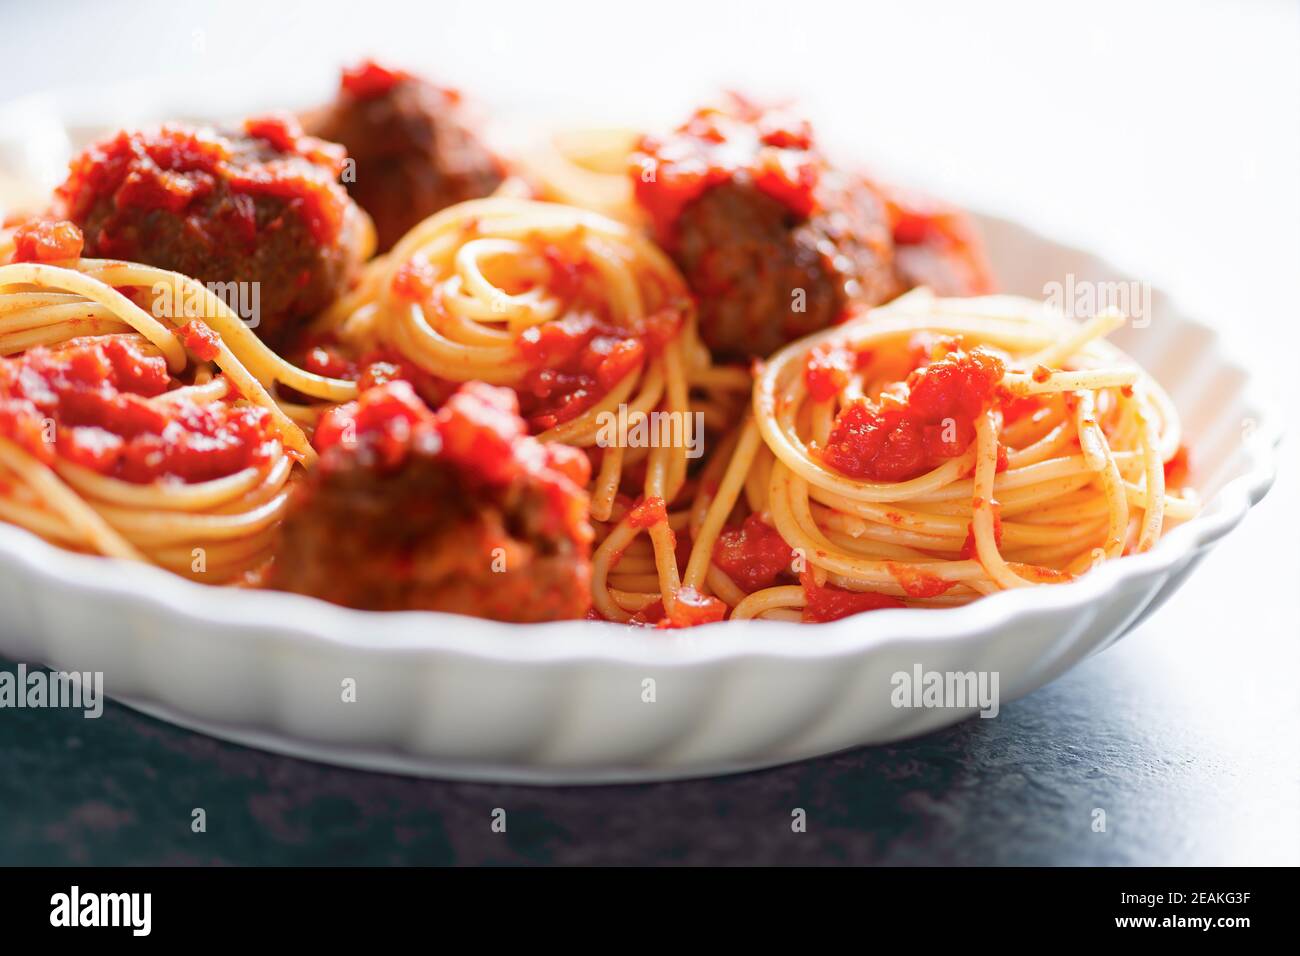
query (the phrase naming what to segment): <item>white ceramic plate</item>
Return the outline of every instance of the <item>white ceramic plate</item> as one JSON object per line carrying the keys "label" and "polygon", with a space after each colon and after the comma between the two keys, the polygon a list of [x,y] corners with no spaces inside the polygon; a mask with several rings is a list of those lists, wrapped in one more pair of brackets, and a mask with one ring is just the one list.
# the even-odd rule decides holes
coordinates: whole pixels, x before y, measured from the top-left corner
{"label": "white ceramic plate", "polygon": [[[0,655],[72,670],[103,671],[108,695],[165,720],[254,746],[346,765],[424,775],[537,783],[634,781],[729,773],[917,735],[966,718],[972,710],[894,708],[890,676],[899,671],[997,671],[1002,704],[1029,693],[1120,637],[1172,595],[1210,547],[1239,523],[1272,484],[1279,419],[1250,395],[1247,370],[1226,358],[1215,334],[1156,290],[1148,328],[1124,330],[1113,339],[1168,388],[1183,418],[1206,505],[1201,516],[1171,531],[1153,551],[1107,564],[1074,583],[997,594],[957,610],[883,610],[816,627],[776,622],[736,622],[665,635],[590,622],[514,626],[443,614],[357,612],[301,596],[220,589],[194,584],[156,569],[68,553],[0,523]],[[1000,219],[981,218],[995,267],[1005,290],[1040,297],[1046,281],[1124,279],[1103,261]],[[75,127],[52,100],[22,109],[45,124],[49,153],[59,151],[57,130]],[[21,154],[21,127],[4,122],[0,107],[0,164]],[[344,703],[341,687],[348,678],[356,682],[356,702]],[[654,703],[644,700],[645,681],[654,680]]]}

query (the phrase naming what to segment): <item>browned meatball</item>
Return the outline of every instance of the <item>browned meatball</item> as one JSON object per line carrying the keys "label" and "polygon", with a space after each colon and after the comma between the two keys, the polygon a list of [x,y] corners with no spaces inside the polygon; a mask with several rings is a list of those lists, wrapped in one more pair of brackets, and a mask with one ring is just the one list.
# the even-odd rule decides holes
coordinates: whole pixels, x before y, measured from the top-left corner
{"label": "browned meatball", "polygon": [[971,217],[960,209],[916,191],[877,183],[873,187],[882,197],[888,211],[895,248],[895,271],[902,288],[926,286],[940,296],[973,296],[991,293],[997,286],[986,256],[980,231]]}
{"label": "browned meatball", "polygon": [[370,61],[344,72],[337,100],[306,118],[307,129],[317,136],[344,145],[356,164],[355,176],[346,183],[351,195],[375,220],[380,252],[392,247],[414,224],[450,205],[491,194],[503,179],[500,165],[469,128],[461,114],[458,95],[405,72],[389,70]]}
{"label": "browned meatball", "polygon": [[717,356],[728,359],[768,355],[786,343],[834,323],[851,303],[874,305],[892,298],[900,289],[893,270],[893,247],[883,202],[867,184],[828,165],[813,144],[807,125],[736,99],[728,110],[702,109],[668,138],[645,137],[634,164],[636,196],[653,220],[660,240],[670,251],[699,301],[701,335]]}
{"label": "browned meatball", "polygon": [[175,271],[207,283],[242,283],[213,291],[238,293],[238,303],[224,294],[262,338],[274,346],[282,345],[304,321],[327,306],[345,289],[369,250],[370,229],[365,217],[337,181],[345,157],[340,147],[302,135],[295,121],[280,116],[247,121],[242,131],[227,133],[175,124],[144,132],[123,132],[86,150],[72,162],[69,177],[57,191],[63,214],[82,227],[86,256],[135,261]]}
{"label": "browned meatball", "polygon": [[585,485],[589,467],[583,453],[561,445],[543,446],[527,435],[512,392],[478,383],[466,384],[434,414],[403,380],[368,389],[359,400],[325,415],[314,438],[322,459],[301,487],[282,529],[282,538],[268,582],[274,588],[314,595],[346,606],[376,610],[440,610],[506,621],[531,622],[584,617],[590,605],[590,529]]}

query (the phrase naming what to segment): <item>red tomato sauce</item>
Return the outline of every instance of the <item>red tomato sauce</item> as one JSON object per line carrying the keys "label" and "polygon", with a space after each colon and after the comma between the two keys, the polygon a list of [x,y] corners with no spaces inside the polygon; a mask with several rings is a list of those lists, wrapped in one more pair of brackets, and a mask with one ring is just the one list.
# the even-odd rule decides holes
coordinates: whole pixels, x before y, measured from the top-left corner
{"label": "red tomato sauce", "polygon": [[1164,464],[1166,487],[1174,489],[1180,489],[1186,486],[1190,479],[1190,456],[1188,447],[1184,444],[1180,444],[1172,458]]}
{"label": "red tomato sauce", "polygon": [[804,377],[809,396],[815,401],[824,401],[834,398],[848,383],[851,375],[862,363],[867,356],[856,355],[843,345],[824,344],[814,347],[810,352],[805,367]]}
{"label": "red tomato sauce", "polygon": [[[670,305],[645,317],[636,327],[617,326],[605,318],[599,305],[586,302],[582,291],[593,269],[553,246],[542,250],[551,270],[545,288],[564,303],[562,318],[526,329],[517,341],[520,353],[529,370],[514,388],[519,398],[522,413],[535,434],[580,417],[629,374],[658,354],[679,330],[687,303]],[[423,303],[427,309],[440,309],[440,286],[436,271],[430,263],[418,257],[403,264],[394,275],[391,289],[396,296]]]}
{"label": "red tomato sauce", "polygon": [[764,522],[757,514],[750,514],[740,526],[726,529],[720,534],[714,549],[713,562],[741,588],[750,593],[775,585],[781,577],[792,574],[793,551],[777,531]]}
{"label": "red tomato sauce", "polygon": [[[977,559],[978,555],[974,534],[973,523],[968,525],[968,532],[961,550],[961,558],[966,559]],[[992,504],[994,540],[996,545],[1000,548],[1002,543],[1003,532],[1000,506],[996,502]]]}
{"label": "red tomato sauce", "polygon": [[20,225],[12,236],[15,244],[13,262],[53,262],[79,258],[83,249],[84,239],[82,232],[74,223],[63,220],[35,219]]}
{"label": "red tomato sauce", "polygon": [[220,401],[201,405],[184,399],[162,404],[147,401],[173,387],[163,358],[145,354],[137,344],[118,338],[74,342],[57,349],[34,348],[19,357],[0,360],[0,432],[48,465],[60,458],[109,477],[142,484],[164,479],[197,482],[220,478],[266,463],[275,450],[268,411],[255,407],[235,407]]}
{"label": "red tomato sauce", "polygon": [[343,68],[341,80],[341,88],[348,93],[360,99],[378,98],[388,94],[397,85],[410,79],[411,75],[405,71],[390,69],[367,58],[355,67]]}
{"label": "red tomato sauce", "polygon": [[879,593],[850,591],[829,585],[820,586],[815,583],[810,573],[806,572],[799,577],[804,590],[806,603],[802,615],[804,623],[822,623],[841,619],[861,612],[889,608],[901,608],[906,606],[900,599]]}
{"label": "red tomato sauce", "polygon": [[912,372],[905,382],[883,393],[878,400],[859,399],[840,409],[825,448],[814,450],[827,465],[848,476],[873,481],[899,482],[914,478],[963,453],[974,438],[974,420],[993,400],[1006,367],[998,357],[978,347],[970,351],[957,351]]}
{"label": "red tomato sauce", "polygon": [[338,235],[347,205],[347,194],[336,180],[344,167],[345,155],[341,147],[304,135],[295,118],[275,115],[248,119],[243,130],[251,140],[238,142],[212,131],[169,125],[150,131],[124,131],[87,149],[73,161],[69,177],[55,192],[73,219],[84,220],[92,205],[109,196],[117,213],[101,225],[97,245],[109,255],[130,260],[139,259],[142,242],[132,225],[139,220],[127,214],[129,210],[162,210],[182,216],[211,198],[216,205],[192,216],[192,230],[218,248],[226,242],[249,247],[256,237],[257,226],[252,196],[278,196],[300,212],[317,242],[330,245]]}
{"label": "red tomato sauce", "polygon": [[632,506],[627,515],[626,519],[631,527],[640,529],[649,528],[661,522],[666,522],[668,519],[666,503],[662,497],[648,497],[640,500]]}
{"label": "red tomato sauce", "polygon": [[543,444],[528,435],[513,392],[475,381],[461,386],[435,413],[423,402],[408,381],[396,380],[368,389],[355,401],[336,407],[322,416],[312,442],[321,455],[321,467],[328,470],[344,458],[330,453],[336,448],[357,453],[382,470],[399,469],[413,453],[436,455],[458,468],[470,483],[503,488],[522,478],[537,482],[549,504],[542,521],[543,528],[562,529],[567,536],[580,540],[590,539],[585,488],[590,476],[590,462],[581,450],[557,444]]}
{"label": "red tomato sauce", "polygon": [[392,381],[403,380],[412,384],[420,398],[431,407],[440,407],[458,388],[459,384],[424,371],[394,351],[384,348],[370,350],[356,358],[352,356],[332,338],[314,336],[299,345],[292,354],[301,357],[297,363],[310,372],[327,377],[356,382],[361,392]]}
{"label": "red tomato sauce", "polygon": [[523,412],[534,431],[542,431],[576,418],[596,403],[617,384],[663,348],[664,343],[678,330],[679,313],[666,311],[648,317],[642,329],[624,329],[601,321],[588,313],[572,313],[564,318],[525,330],[519,341],[520,352],[531,368],[517,387]]}
{"label": "red tomato sauce", "polygon": [[985,257],[982,242],[973,222],[964,211],[923,194],[897,187],[885,187],[873,182],[873,187],[884,202],[895,245],[903,256],[907,250],[923,250],[927,257],[940,264],[956,288],[943,289],[942,294],[955,295],[980,295],[992,292],[996,287],[991,268]]}
{"label": "red tomato sauce", "polygon": [[659,241],[671,248],[676,221],[684,208],[710,188],[728,181],[746,182],[785,205],[796,216],[807,219],[816,209],[815,192],[826,164],[814,148],[810,125],[779,110],[765,110],[735,95],[725,109],[705,108],[696,111],[689,120],[667,136],[643,136],[631,168],[636,199],[649,215]]}
{"label": "red tomato sauce", "polygon": [[705,595],[690,587],[684,587],[679,590],[671,612],[666,611],[662,600],[655,601],[642,610],[633,615],[629,622],[632,626],[654,627],[660,629],[681,629],[720,621],[725,618],[727,606],[717,598]]}
{"label": "red tomato sauce", "polygon": [[218,335],[203,321],[196,319],[187,323],[180,331],[180,336],[182,343],[189,352],[202,361],[213,361],[219,354],[221,341]]}
{"label": "red tomato sauce", "polygon": [[954,583],[932,573],[901,562],[886,562],[886,568],[909,598],[927,598],[939,596],[953,587]]}
{"label": "red tomato sauce", "polygon": [[1040,395],[1021,396],[1015,395],[1007,390],[1003,389],[999,391],[998,404],[1002,413],[1004,425],[1009,425],[1024,418],[1032,416],[1047,407]]}

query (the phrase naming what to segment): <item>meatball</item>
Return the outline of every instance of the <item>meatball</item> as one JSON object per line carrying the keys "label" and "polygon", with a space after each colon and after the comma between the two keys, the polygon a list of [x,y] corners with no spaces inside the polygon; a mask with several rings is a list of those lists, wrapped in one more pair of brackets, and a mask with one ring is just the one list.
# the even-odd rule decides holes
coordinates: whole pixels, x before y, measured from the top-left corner
{"label": "meatball", "polygon": [[512,391],[477,383],[464,384],[435,414],[420,400],[407,382],[398,380],[366,390],[357,401],[331,411],[322,420],[314,439],[322,459],[299,488],[281,530],[281,540],[268,583],[274,588],[313,595],[351,607],[376,610],[439,610],[514,622],[533,622],[584,617],[590,605],[590,528],[586,492],[589,464],[582,452],[565,446],[541,444],[527,435]]}
{"label": "meatball", "polygon": [[418,77],[368,62],[344,72],[336,101],[304,119],[308,130],[321,138],[342,144],[356,163],[355,177],[347,177],[350,194],[374,219],[380,252],[392,247],[414,224],[450,205],[491,194],[503,180],[501,166],[474,134],[461,114],[458,93],[438,87]]}
{"label": "meatball", "polygon": [[884,204],[866,182],[830,167],[815,147],[808,125],[774,111],[765,111],[737,98],[725,109],[702,109],[668,138],[645,137],[633,161],[636,197],[654,224],[660,242],[669,250],[699,299],[700,333],[717,357],[730,359],[767,355],[788,342],[834,323],[852,303],[872,305],[888,300],[901,291],[893,270],[893,247]]}
{"label": "meatball", "polygon": [[964,211],[921,193],[896,187],[876,186],[887,207],[895,249],[895,272],[902,289],[925,285],[941,296],[974,296],[992,292],[996,285],[985,255],[982,239],[975,224]]}
{"label": "meatball", "polygon": [[[56,193],[62,214],[83,229],[86,257],[131,260],[174,271],[222,288],[215,289],[267,343],[279,348],[309,318],[327,306],[348,286],[368,252],[373,237],[366,218],[337,181],[346,157],[341,148],[303,135],[295,120],[279,116],[249,120],[239,132],[224,132],[175,124],[144,132],[124,132],[90,147],[72,162],[69,176]],[[237,289],[238,302],[222,292]]]}

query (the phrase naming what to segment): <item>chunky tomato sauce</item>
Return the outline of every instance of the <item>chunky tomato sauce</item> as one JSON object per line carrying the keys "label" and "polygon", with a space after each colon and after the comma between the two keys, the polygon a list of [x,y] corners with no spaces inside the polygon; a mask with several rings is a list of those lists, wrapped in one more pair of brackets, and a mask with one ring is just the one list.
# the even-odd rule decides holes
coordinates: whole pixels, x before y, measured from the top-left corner
{"label": "chunky tomato sauce", "polygon": [[82,232],[74,223],[63,220],[34,219],[19,226],[13,234],[14,247],[13,262],[54,262],[79,258],[83,249],[84,239]]}
{"label": "chunky tomato sauce", "polygon": [[[545,285],[546,291],[562,302],[563,318],[525,329],[518,341],[519,352],[529,368],[522,380],[513,386],[519,398],[522,414],[536,434],[576,418],[598,402],[609,390],[662,349],[680,328],[687,303],[672,304],[649,315],[633,327],[618,326],[604,319],[600,304],[589,302],[583,292],[595,269],[552,245],[542,250],[550,270]],[[442,308],[438,271],[427,260],[417,257],[403,264],[392,278],[392,293],[435,310]]]}
{"label": "chunky tomato sauce", "polygon": [[336,407],[321,417],[313,441],[326,471],[356,455],[385,472],[400,468],[412,454],[435,455],[457,468],[470,484],[503,488],[522,478],[539,484],[549,505],[541,524],[560,529],[577,540],[590,539],[585,488],[590,476],[590,463],[581,450],[560,444],[542,444],[528,435],[513,392],[474,381],[462,386],[435,412],[418,397],[409,381],[396,380],[368,389],[355,401]]}
{"label": "chunky tomato sauce", "polygon": [[593,406],[616,385],[662,349],[664,345],[677,331],[680,315],[677,310],[666,310],[647,317],[641,328],[626,329],[603,322],[588,313],[573,313],[559,320],[525,330],[519,341],[520,352],[531,368],[517,387],[523,412],[534,430],[542,431],[576,418]]}
{"label": "chunky tomato sauce", "polygon": [[0,360],[0,432],[48,465],[59,458],[113,478],[144,484],[165,478],[194,483],[224,477],[267,462],[276,447],[267,411],[256,407],[235,407],[222,402],[202,404],[182,399],[160,404],[148,401],[173,387],[163,358],[145,354],[139,345],[117,337],[75,341],[57,349],[34,348],[19,357]]}
{"label": "chunky tomato sauce", "polygon": [[826,165],[814,148],[810,125],[779,110],[765,110],[734,96],[726,109],[708,108],[697,110],[688,121],[666,137],[644,136],[633,159],[631,173],[637,200],[648,213],[660,241],[671,248],[676,222],[683,209],[710,188],[728,181],[746,182],[786,206],[795,217],[806,218],[816,210],[816,189]]}
{"label": "chunky tomato sauce", "polygon": [[379,64],[373,60],[367,59],[356,66],[342,69],[341,88],[346,92],[358,98],[365,99],[376,98],[386,95],[397,85],[410,79],[411,75],[407,71],[390,69]]}
{"label": "chunky tomato sauce", "polygon": [[899,482],[914,478],[963,453],[974,438],[974,420],[992,401],[1006,368],[1001,359],[979,347],[969,351],[955,351],[912,372],[904,382],[884,392],[877,400],[860,399],[846,405],[838,414],[826,446],[815,451],[827,465],[848,476],[873,481]]}
{"label": "chunky tomato sauce", "polygon": [[869,354],[858,355],[842,345],[832,344],[822,344],[813,348],[806,363],[804,377],[809,396],[815,401],[826,401],[835,397],[848,383],[852,373],[869,359]]}
{"label": "chunky tomato sauce", "polygon": [[873,592],[861,592],[846,590],[829,585],[818,586],[810,573],[805,572],[800,577],[806,601],[802,616],[805,623],[822,623],[837,620],[862,612],[881,609],[906,607],[902,601],[890,596]]}
{"label": "chunky tomato sauce", "polygon": [[792,574],[793,551],[776,530],[770,527],[757,514],[750,514],[739,527],[725,529],[720,535],[714,549],[713,562],[745,591],[751,592],[774,586],[782,576]]}
{"label": "chunky tomato sauce", "polygon": [[206,323],[201,320],[194,319],[181,328],[179,335],[182,343],[188,351],[201,361],[213,361],[220,353],[221,339]]}
{"label": "chunky tomato sauce", "polygon": [[[972,523],[968,525],[968,531],[961,550],[961,558],[966,559],[974,559],[978,557],[973,525]],[[1000,548],[1002,543],[1003,531],[1000,506],[995,501],[992,505],[994,538],[996,546]],[[976,507],[980,506],[981,499],[977,499]]]}
{"label": "chunky tomato sauce", "polygon": [[392,93],[394,89],[403,84],[413,82],[421,83],[426,89],[435,89],[448,104],[457,105],[463,98],[458,90],[445,87],[434,87],[408,71],[386,67],[368,58],[354,67],[347,67],[342,70],[340,87],[343,92],[361,100],[380,99]]}
{"label": "chunky tomato sauce", "polygon": [[895,246],[900,259],[910,259],[917,263],[918,278],[928,279],[945,295],[979,295],[994,291],[996,284],[984,254],[982,242],[970,217],[962,210],[917,192],[873,183],[873,187],[885,204]]}
{"label": "chunky tomato sauce", "polygon": [[1190,459],[1188,447],[1184,444],[1180,444],[1172,458],[1164,464],[1166,487],[1174,489],[1180,489],[1186,486],[1190,479]]}
{"label": "chunky tomato sauce", "polygon": [[633,626],[655,627],[661,629],[672,629],[687,628],[724,620],[727,608],[725,604],[717,598],[702,594],[694,588],[684,587],[678,591],[671,611],[666,611],[662,600],[654,602],[641,611],[633,615],[629,622]]}
{"label": "chunky tomato sauce", "polygon": [[998,405],[1001,410],[1004,424],[1009,425],[1024,418],[1031,417],[1047,406],[1041,396],[1036,395],[1018,396],[1005,389],[999,389]]}
{"label": "chunky tomato sauce", "polygon": [[625,517],[631,527],[640,529],[649,528],[661,522],[666,522],[668,518],[666,504],[663,498],[655,496],[641,499],[632,506]]}
{"label": "chunky tomato sauce", "polygon": [[187,218],[192,233],[219,249],[224,242],[251,248],[259,229],[252,197],[278,197],[300,214],[319,243],[331,244],[339,234],[347,206],[347,194],[337,180],[346,159],[341,147],[304,135],[295,118],[274,114],[247,120],[243,132],[249,139],[241,140],[208,130],[169,125],[153,131],[124,131],[87,149],[73,161],[68,179],[55,191],[71,218],[84,222],[92,207],[106,199],[111,200],[111,213],[99,228],[95,246],[106,255],[138,261],[148,238],[138,235],[132,210],[160,210]]}
{"label": "chunky tomato sauce", "polygon": [[909,598],[930,598],[943,594],[954,586],[953,582],[948,581],[937,575],[901,562],[886,562],[886,568]]}
{"label": "chunky tomato sauce", "polygon": [[351,355],[331,337],[312,336],[290,351],[290,356],[300,356],[297,363],[310,372],[327,377],[356,382],[361,392],[392,381],[403,380],[412,384],[419,397],[431,407],[440,407],[457,390],[459,384],[428,373],[391,349],[381,348],[369,350],[357,357]]}

